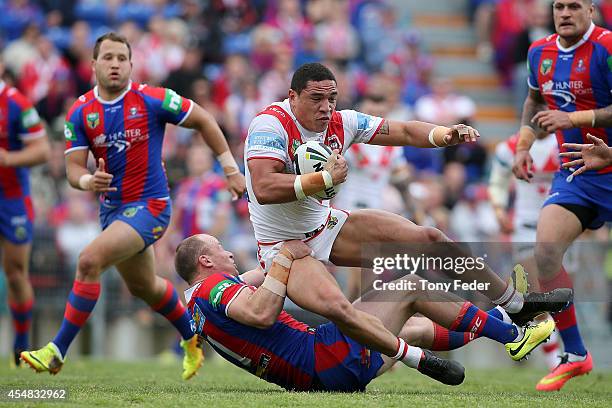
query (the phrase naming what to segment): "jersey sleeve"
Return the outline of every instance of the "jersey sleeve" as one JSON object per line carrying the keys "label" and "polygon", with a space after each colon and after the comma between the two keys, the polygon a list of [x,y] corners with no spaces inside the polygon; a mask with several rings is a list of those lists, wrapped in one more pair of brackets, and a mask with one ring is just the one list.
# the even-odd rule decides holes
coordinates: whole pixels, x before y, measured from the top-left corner
{"label": "jersey sleeve", "polygon": [[537,71],[538,64],[536,52],[533,46],[529,49],[526,63],[528,72],[527,83],[530,89],[539,90]]}
{"label": "jersey sleeve", "polygon": [[222,313],[227,316],[227,310],[238,294],[248,286],[240,280],[240,278],[222,274],[217,274],[207,278],[198,292],[197,297],[207,301],[213,311]]}
{"label": "jersey sleeve", "polygon": [[351,140],[345,140],[345,145],[347,148],[354,143],[369,143],[380,128],[384,120],[383,118],[378,117],[352,110],[344,110],[340,112],[342,114],[345,125],[345,130],[348,130]]}
{"label": "jersey sleeve", "polygon": [[287,136],[281,124],[277,119],[270,115],[260,115],[253,120],[248,131],[246,143],[246,160],[259,159],[268,159],[277,160],[288,164],[290,161],[287,151]]}
{"label": "jersey sleeve", "polygon": [[17,136],[23,141],[35,139],[41,137],[45,134],[41,119],[37,111],[29,100],[15,89],[14,88],[10,90],[10,96],[17,105],[19,114],[17,118]]}
{"label": "jersey sleeve", "polygon": [[170,88],[162,88],[143,86],[142,91],[146,96],[147,102],[153,109],[156,115],[165,123],[169,123],[180,126],[187,118],[193,109],[194,103],[192,100],[183,97]]}
{"label": "jersey sleeve", "polygon": [[81,110],[72,108],[65,117],[64,127],[65,145],[65,155],[76,150],[89,149],[90,147],[89,141],[82,127]]}
{"label": "jersey sleeve", "polygon": [[601,72],[605,72],[606,83],[612,94],[612,33],[608,31],[605,31],[606,34],[601,36],[600,43],[603,47],[604,51],[604,57],[600,64],[601,64]]}

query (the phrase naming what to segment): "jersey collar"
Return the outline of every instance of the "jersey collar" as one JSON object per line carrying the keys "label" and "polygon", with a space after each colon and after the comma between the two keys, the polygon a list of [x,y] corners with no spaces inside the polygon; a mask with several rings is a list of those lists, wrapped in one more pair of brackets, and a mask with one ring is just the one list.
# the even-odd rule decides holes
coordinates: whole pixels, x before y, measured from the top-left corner
{"label": "jersey collar", "polygon": [[189,303],[195,291],[199,288],[203,281],[203,280],[198,282],[184,291],[185,299],[187,303]]}
{"label": "jersey collar", "polygon": [[560,42],[560,38],[561,37],[557,36],[556,43],[560,51],[565,52],[569,52],[573,51],[586,42],[593,32],[595,28],[595,26],[593,22],[591,22],[591,24],[589,28],[585,34],[583,35],[582,39],[572,46],[567,48],[563,47]]}
{"label": "jersey collar", "polygon": [[116,98],[110,101],[105,100],[100,97],[98,91],[98,86],[96,85],[93,90],[95,98],[101,103],[104,104],[111,105],[121,100],[127,93],[131,89],[132,85],[132,81],[130,80],[125,90]]}

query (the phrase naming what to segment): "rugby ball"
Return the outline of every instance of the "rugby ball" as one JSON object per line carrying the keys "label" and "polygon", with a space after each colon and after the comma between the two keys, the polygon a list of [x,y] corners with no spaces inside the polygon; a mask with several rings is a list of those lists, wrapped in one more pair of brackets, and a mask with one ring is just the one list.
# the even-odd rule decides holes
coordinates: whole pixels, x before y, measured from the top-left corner
{"label": "rugby ball", "polygon": [[[308,141],[297,148],[294,155],[294,165],[296,174],[299,175],[307,174],[324,170],[324,167],[328,159],[333,153],[330,147],[322,143],[315,141]],[[333,198],[339,190],[340,186],[337,185],[314,194],[317,197],[326,200]]]}

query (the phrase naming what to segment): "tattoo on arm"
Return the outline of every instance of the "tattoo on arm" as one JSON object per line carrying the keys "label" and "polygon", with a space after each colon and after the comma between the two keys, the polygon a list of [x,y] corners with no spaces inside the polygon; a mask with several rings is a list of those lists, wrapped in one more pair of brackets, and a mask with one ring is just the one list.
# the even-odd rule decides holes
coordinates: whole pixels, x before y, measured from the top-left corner
{"label": "tattoo on arm", "polygon": [[521,119],[521,125],[533,126],[531,121],[537,112],[547,109],[546,103],[539,91],[535,91],[530,89],[529,94],[523,106],[523,111]]}
{"label": "tattoo on arm", "polygon": [[377,134],[382,135],[388,135],[389,133],[389,126],[388,121],[383,119],[383,122],[378,131]]}
{"label": "tattoo on arm", "polygon": [[612,105],[595,110],[595,127],[608,127],[612,126]]}

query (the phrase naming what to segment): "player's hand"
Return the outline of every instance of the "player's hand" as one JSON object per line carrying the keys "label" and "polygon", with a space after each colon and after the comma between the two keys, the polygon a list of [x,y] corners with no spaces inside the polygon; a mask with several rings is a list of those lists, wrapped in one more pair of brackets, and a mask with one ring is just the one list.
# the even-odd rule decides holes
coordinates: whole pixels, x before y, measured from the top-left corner
{"label": "player's hand", "polygon": [[588,133],[587,137],[594,143],[590,144],[585,144],[563,143],[562,147],[573,151],[562,152],[559,156],[576,159],[562,164],[562,167],[567,169],[569,168],[581,166],[572,173],[576,176],[588,170],[598,170],[612,164],[612,155],[609,148],[603,140]]}
{"label": "player's hand", "polygon": [[106,172],[105,167],[105,162],[103,158],[99,158],[98,162],[98,166],[96,170],[93,175],[93,177],[90,181],[90,186],[89,190],[96,192],[112,192],[117,191],[117,187],[110,187],[111,183],[113,179],[113,175]]}
{"label": "player's hand", "polygon": [[569,117],[569,113],[561,111],[555,110],[547,110],[545,111],[540,111],[532,118],[531,122],[536,125],[545,130],[546,132],[551,133],[561,129],[569,129],[574,127]]}
{"label": "player's hand", "polygon": [[11,167],[9,160],[10,154],[6,149],[2,148],[0,148],[0,167]]}
{"label": "player's hand", "polygon": [[246,190],[246,183],[244,175],[239,172],[231,175],[226,176],[228,184],[227,187],[232,197],[232,201],[235,201],[243,196]]}
{"label": "player's hand", "polygon": [[514,230],[513,224],[511,219],[508,213],[503,208],[497,207],[495,209],[495,215],[499,225],[501,232],[505,234],[511,234]]}
{"label": "player's hand", "polygon": [[513,165],[512,170],[514,174],[518,179],[523,180],[529,182],[533,176],[533,160],[528,150],[518,150],[515,155],[514,161]]}
{"label": "player's hand", "polygon": [[472,127],[464,124],[458,124],[450,127],[450,129],[444,137],[443,141],[444,145],[450,146],[462,143],[472,142],[476,142],[480,135],[478,131]]}
{"label": "player's hand", "polygon": [[345,181],[348,174],[348,165],[344,157],[339,154],[339,149],[334,149],[332,155],[328,159],[323,169],[326,170],[331,174],[333,183],[334,186],[342,183]]}
{"label": "player's hand", "polygon": [[312,254],[311,248],[303,242],[299,240],[292,240],[290,241],[285,241],[283,244],[281,249],[285,252],[285,251],[289,253],[292,260],[300,259]]}

